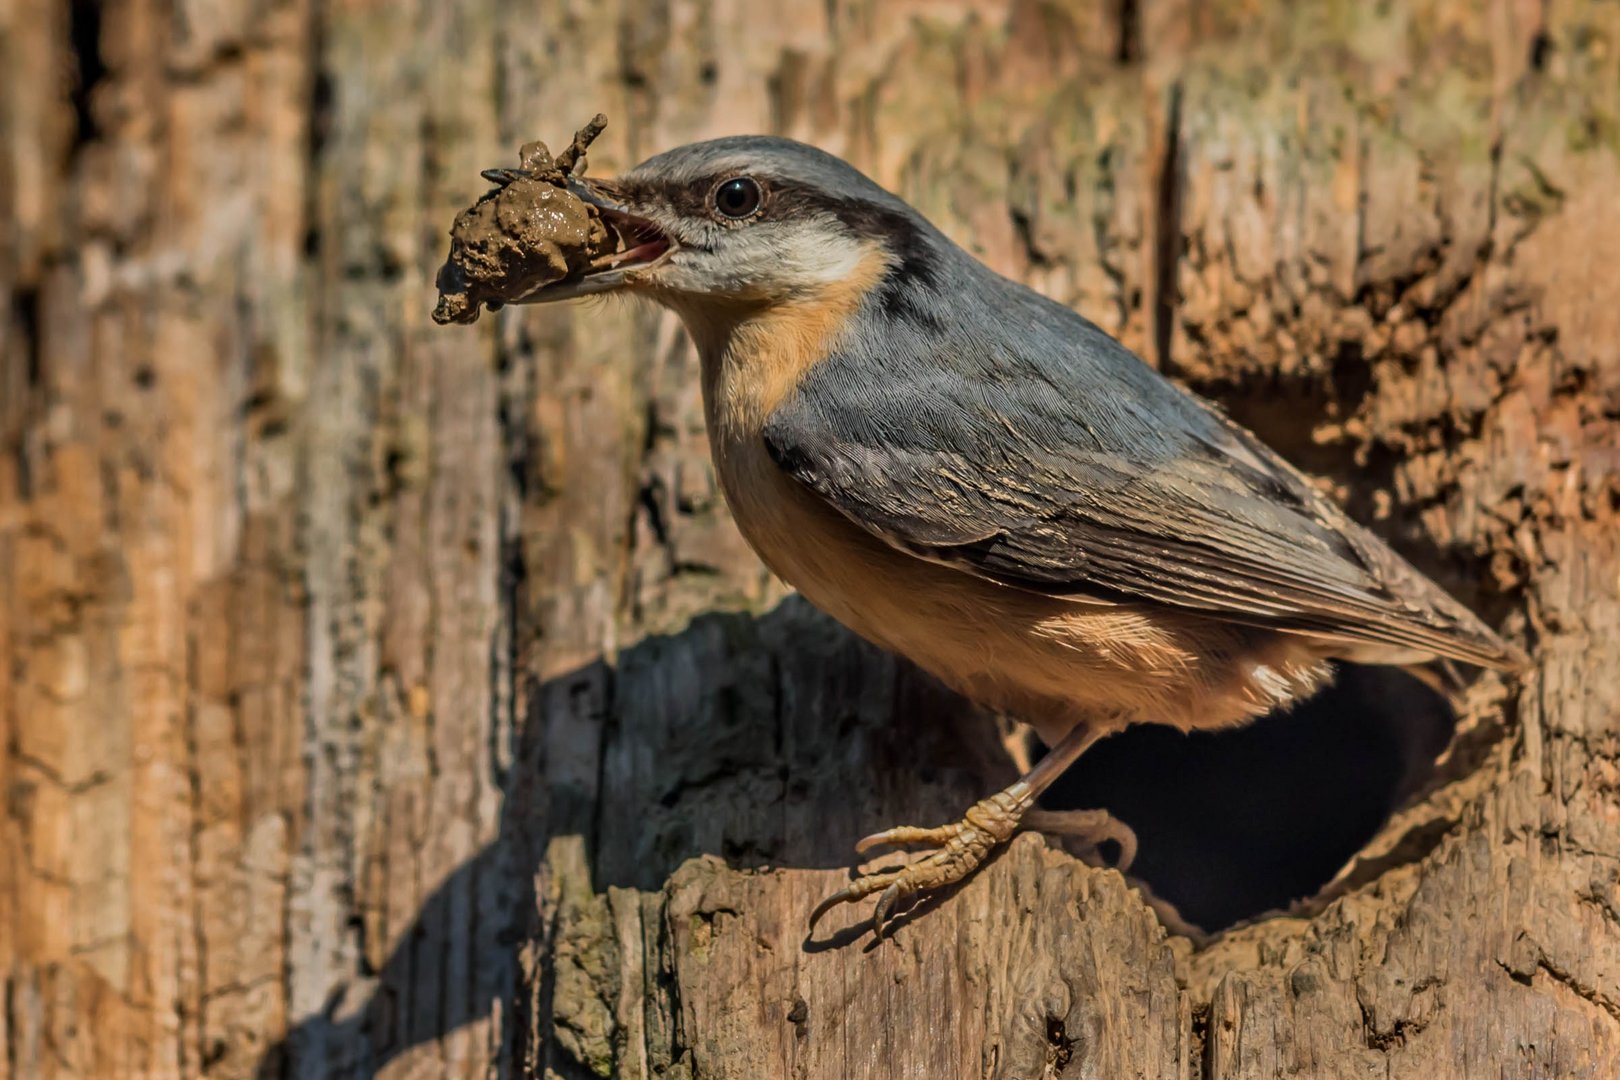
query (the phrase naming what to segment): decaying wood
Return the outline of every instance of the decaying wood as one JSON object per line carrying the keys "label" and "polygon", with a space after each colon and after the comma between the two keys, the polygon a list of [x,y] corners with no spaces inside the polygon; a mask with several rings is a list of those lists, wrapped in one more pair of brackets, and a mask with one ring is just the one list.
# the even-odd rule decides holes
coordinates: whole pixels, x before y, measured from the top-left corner
{"label": "decaying wood", "polygon": [[[59,4],[8,0],[0,11],[0,527],[0,1058],[15,1076],[360,1075],[1120,1077],[1615,1076],[1620,1068],[1620,304],[1620,9],[1602,0],[1400,0],[1387,4],[1052,0],[752,5],[634,0],[537,4]],[[946,820],[1012,771],[993,724],[780,592],[728,523],[706,460],[692,354],[672,321],[628,305],[505,313],[472,329],[429,324],[443,225],[518,144],[602,109],[616,121],[590,150],[595,175],[698,136],[766,129],[818,141],[895,188],[992,264],[1075,306],[1233,411],[1536,657],[1524,683],[1479,683],[1445,767],[1318,902],[1201,943],[1168,932],[1126,880],[1026,838],[879,948],[852,934],[805,945],[808,904],[844,878],[849,842],[876,825]]]}

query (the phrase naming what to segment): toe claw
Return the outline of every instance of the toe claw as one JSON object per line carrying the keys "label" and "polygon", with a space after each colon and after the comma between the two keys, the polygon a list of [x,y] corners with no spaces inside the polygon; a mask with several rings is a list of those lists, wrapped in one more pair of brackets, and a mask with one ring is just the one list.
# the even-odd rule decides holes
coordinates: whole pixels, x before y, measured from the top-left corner
{"label": "toe claw", "polygon": [[872,917],[872,921],[875,937],[880,940],[884,937],[885,930],[894,906],[902,896],[902,890],[899,882],[895,882],[887,887],[880,896],[875,906]]}
{"label": "toe claw", "polygon": [[808,930],[813,932],[819,920],[829,911],[838,905],[858,899],[858,895],[851,888],[846,887],[823,899],[813,910],[808,921]]}
{"label": "toe claw", "polygon": [[1123,826],[1121,832],[1113,838],[1119,847],[1119,854],[1115,867],[1122,874],[1128,872],[1136,857],[1138,841],[1134,831],[1127,826]]}
{"label": "toe claw", "polygon": [[1112,841],[1119,847],[1119,854],[1112,867],[1123,873],[1129,869],[1137,853],[1137,839],[1133,828],[1104,810],[1078,810],[1056,811],[1035,810],[1026,815],[1023,824],[1027,829],[1052,835],[1073,837],[1101,857],[1099,849],[1102,843]]}
{"label": "toe claw", "polygon": [[927,828],[912,826],[897,826],[867,836],[858,841],[855,846],[856,854],[864,854],[873,848],[882,846],[924,845],[943,846],[963,828],[959,822],[949,825]]}

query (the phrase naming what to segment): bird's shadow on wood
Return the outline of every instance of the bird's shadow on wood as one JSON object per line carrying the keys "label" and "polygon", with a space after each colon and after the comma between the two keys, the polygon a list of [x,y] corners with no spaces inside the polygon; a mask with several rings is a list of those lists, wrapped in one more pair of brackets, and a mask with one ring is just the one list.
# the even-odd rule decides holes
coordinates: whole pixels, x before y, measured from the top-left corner
{"label": "bird's shadow on wood", "polygon": [[[516,1064],[547,1007],[520,994],[527,944],[546,938],[537,888],[556,888],[546,856],[555,840],[578,837],[591,887],[657,890],[684,860],[710,853],[737,867],[849,867],[855,839],[892,824],[954,821],[971,802],[1011,781],[1017,771],[991,718],[908,665],[870,646],[794,597],[763,616],[708,613],[677,634],[646,639],[619,656],[524,686],[525,709],[502,780],[503,804],[497,837],[443,880],[399,932],[379,969],[355,972],[318,1013],[305,1017],[260,1060],[259,1076],[369,1076],[403,1053],[488,1017],[499,1055]],[[1304,706],[1237,732],[1192,736],[1155,728],[1134,729],[1098,745],[1044,801],[1053,807],[1104,806],[1135,827],[1142,845],[1137,871],[1190,920],[1211,929],[1283,904],[1320,886],[1380,825],[1450,738],[1454,721],[1444,701],[1411,678],[1381,669],[1353,669],[1331,692]],[[922,922],[943,895],[912,906],[899,924]]]}
{"label": "bird's shadow on wood", "polygon": [[[766,614],[714,613],[700,616],[679,633],[647,639],[622,652],[615,663],[599,660],[522,687],[524,710],[501,782],[503,801],[497,836],[436,886],[403,929],[386,928],[392,948],[378,968],[353,972],[314,1015],[304,1017],[261,1058],[258,1076],[370,1076],[408,1050],[496,1014],[507,1032],[531,1022],[518,995],[522,946],[545,936],[537,890],[553,840],[580,838],[594,891],[615,885],[655,891],[685,860],[716,853],[735,866],[842,867],[850,864],[854,839],[897,821],[952,819],[982,791],[1010,782],[1015,773],[991,725],[975,707],[793,598]],[[522,1047],[502,1046],[500,1054],[517,1061]]]}

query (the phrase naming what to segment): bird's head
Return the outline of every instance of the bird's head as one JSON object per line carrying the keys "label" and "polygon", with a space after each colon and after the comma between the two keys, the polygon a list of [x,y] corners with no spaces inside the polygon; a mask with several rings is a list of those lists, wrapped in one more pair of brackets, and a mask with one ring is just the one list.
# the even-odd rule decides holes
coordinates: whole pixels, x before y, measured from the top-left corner
{"label": "bird's head", "polygon": [[597,207],[624,240],[622,255],[609,267],[537,291],[522,302],[537,303],[624,290],[649,297],[679,312],[688,323],[741,318],[748,312],[788,303],[813,303],[856,280],[871,284],[898,272],[919,270],[932,229],[914,210],[839,158],[804,144],[781,138],[744,135],[687,145],[653,157],[622,176],[610,179],[570,178],[571,191]]}

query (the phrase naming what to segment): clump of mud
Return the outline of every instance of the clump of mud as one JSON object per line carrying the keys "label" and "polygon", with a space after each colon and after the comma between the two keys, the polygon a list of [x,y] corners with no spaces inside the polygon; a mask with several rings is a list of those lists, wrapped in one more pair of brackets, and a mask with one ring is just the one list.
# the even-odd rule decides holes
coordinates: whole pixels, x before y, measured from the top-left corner
{"label": "clump of mud", "polygon": [[569,176],[584,173],[586,149],[606,125],[606,117],[600,113],[574,135],[572,143],[554,158],[543,142],[531,142],[520,148],[520,168],[488,170],[482,176],[498,185],[457,216],[452,226],[449,257],[435,279],[440,295],[431,317],[439,324],[476,322],[483,305],[494,311],[506,303],[524,298],[542,287],[586,272],[598,259],[613,252],[618,238],[602,220],[598,210],[566,189]]}

